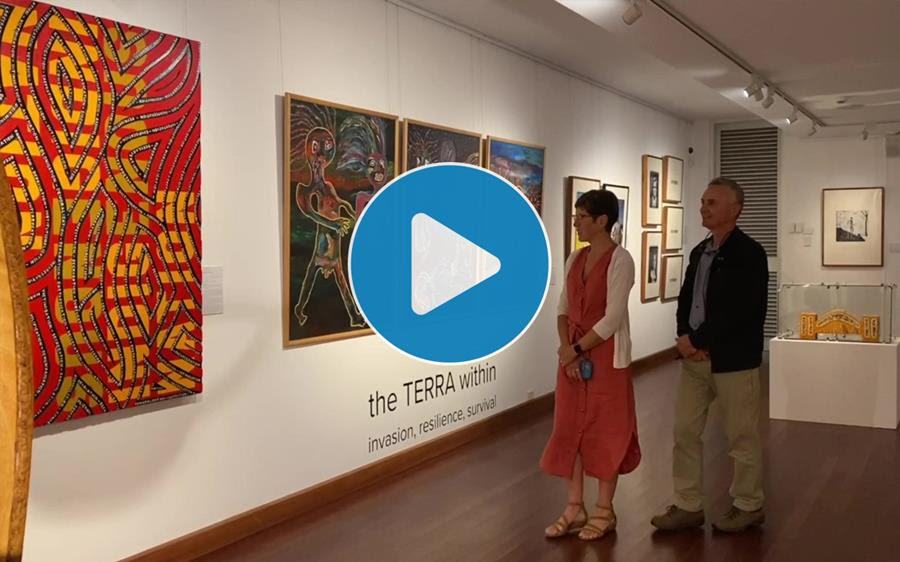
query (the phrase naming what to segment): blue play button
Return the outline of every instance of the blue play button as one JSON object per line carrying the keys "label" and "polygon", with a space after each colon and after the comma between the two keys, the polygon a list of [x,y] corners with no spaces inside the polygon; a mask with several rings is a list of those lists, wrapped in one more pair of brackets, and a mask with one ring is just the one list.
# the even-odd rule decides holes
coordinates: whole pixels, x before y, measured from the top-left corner
{"label": "blue play button", "polygon": [[376,194],[359,218],[350,243],[349,272],[354,295],[367,322],[387,342],[404,353],[431,363],[469,363],[495,354],[516,340],[534,320],[546,296],[550,270],[549,245],[546,230],[529,201],[512,185],[491,171],[464,164],[439,164],[417,168],[395,179]]}

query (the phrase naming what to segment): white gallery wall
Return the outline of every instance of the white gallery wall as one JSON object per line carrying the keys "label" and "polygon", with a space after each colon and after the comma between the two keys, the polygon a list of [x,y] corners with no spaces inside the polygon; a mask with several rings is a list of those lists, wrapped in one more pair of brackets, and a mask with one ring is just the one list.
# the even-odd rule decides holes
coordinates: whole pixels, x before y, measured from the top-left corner
{"label": "white gallery wall", "polygon": [[[874,138],[864,141],[859,136],[834,138],[799,138],[783,134],[782,141],[779,216],[779,254],[781,265],[781,283],[818,283],[891,284],[900,283],[900,205],[900,157],[897,146],[897,138]],[[881,187],[885,188],[884,229],[884,267],[822,267],[822,188]],[[796,234],[791,232],[792,223],[802,223],[813,228],[813,235]],[[897,313],[900,308],[900,302],[895,302],[894,333],[900,328]]]}
{"label": "white gallery wall", "polygon": [[[711,169],[708,150],[692,169],[686,149],[696,136],[709,139],[709,123],[698,129],[681,120],[623,98],[410,11],[380,0],[258,1],[231,0],[63,0],[58,5],[194,39],[201,43],[203,265],[224,267],[224,315],[204,317],[204,393],[199,397],[38,430],[35,441],[25,551],[29,560],[108,560],[130,555],[347,472],[553,390],[556,360],[555,307],[561,281],[564,232],[563,177],[575,174],[631,186],[628,246],[640,267],[640,204],[641,154],[674,155],[685,159],[688,188]],[[497,367],[495,381],[416,404],[405,404],[404,383],[449,371],[405,358],[373,336],[287,350],[281,348],[282,95],[284,91],[547,146],[543,214],[554,255],[553,287],[538,320],[513,347],[484,363]],[[635,358],[639,358],[673,345],[675,303],[641,303],[638,285],[630,295]],[[370,454],[368,439],[493,398],[494,407],[461,423]],[[400,393],[401,407],[372,418],[368,398],[376,391]]]}

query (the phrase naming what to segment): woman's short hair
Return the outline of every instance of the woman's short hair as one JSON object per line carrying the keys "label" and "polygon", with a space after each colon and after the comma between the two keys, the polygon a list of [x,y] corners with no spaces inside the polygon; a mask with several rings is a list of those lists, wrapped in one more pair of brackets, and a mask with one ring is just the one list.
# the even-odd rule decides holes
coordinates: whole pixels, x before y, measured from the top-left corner
{"label": "woman's short hair", "polygon": [[584,193],[576,199],[575,207],[582,209],[595,218],[605,215],[608,219],[605,228],[607,232],[611,232],[613,227],[619,219],[619,201],[615,194],[607,190],[596,189]]}

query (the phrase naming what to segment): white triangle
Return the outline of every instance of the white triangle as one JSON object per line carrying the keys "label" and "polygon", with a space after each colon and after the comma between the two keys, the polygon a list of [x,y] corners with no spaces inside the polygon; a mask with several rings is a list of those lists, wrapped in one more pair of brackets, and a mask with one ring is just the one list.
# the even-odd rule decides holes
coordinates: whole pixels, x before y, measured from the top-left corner
{"label": "white triangle", "polygon": [[500,260],[490,253],[424,213],[414,215],[411,222],[412,234],[411,239],[412,283],[411,306],[414,312],[419,315],[424,315],[498,273],[501,267]]}

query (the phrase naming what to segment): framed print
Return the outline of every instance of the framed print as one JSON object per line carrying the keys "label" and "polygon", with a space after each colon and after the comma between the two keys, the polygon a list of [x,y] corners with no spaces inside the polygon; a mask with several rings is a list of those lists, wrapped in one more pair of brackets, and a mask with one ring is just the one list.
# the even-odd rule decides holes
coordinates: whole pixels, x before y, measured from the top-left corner
{"label": "framed print", "polygon": [[833,266],[882,267],[883,260],[884,187],[870,187],[866,188],[846,188],[822,189],[822,266]]}
{"label": "framed print", "polygon": [[613,192],[619,200],[619,221],[614,225],[611,233],[613,241],[625,248],[627,240],[628,214],[629,210],[629,187],[627,186],[612,184],[603,184],[602,188],[609,191]]}
{"label": "framed print", "polygon": [[663,202],[668,203],[680,203],[682,199],[683,173],[683,160],[674,156],[665,156],[663,162]]}
{"label": "framed print", "polygon": [[641,287],[641,298],[642,302],[648,302],[659,298],[660,292],[660,281],[659,277],[660,269],[660,259],[662,239],[662,233],[657,231],[642,233],[642,264]]}
{"label": "framed print", "polygon": [[346,261],[349,244],[357,219],[368,202],[396,173],[399,144],[399,128],[396,116],[356,108],[285,93],[284,123],[283,283],[282,288],[283,346],[306,345],[372,333],[359,310],[349,284]]}
{"label": "framed print", "polygon": [[481,150],[482,150],[481,134],[408,119],[404,119],[403,124],[403,171],[407,171],[423,165],[442,162],[452,162],[465,163],[477,166],[482,166]]}
{"label": "framed print", "polygon": [[575,176],[569,176],[567,179],[567,187],[565,195],[566,202],[565,207],[567,214],[568,227],[565,231],[566,235],[565,248],[565,258],[567,259],[570,254],[576,250],[589,245],[579,240],[574,226],[575,204],[580,196],[589,191],[602,188],[601,180]]}
{"label": "framed print", "polygon": [[488,136],[485,142],[485,163],[486,167],[509,181],[524,193],[540,215],[542,210],[542,199],[544,172],[545,147],[504,139],[497,137]]}
{"label": "framed print", "polygon": [[649,155],[644,155],[642,165],[642,226],[646,227],[653,226],[659,226],[661,223],[661,199],[662,159]]}
{"label": "framed print", "polygon": [[663,227],[662,231],[663,237],[663,242],[662,247],[664,252],[672,252],[681,250],[683,246],[683,207],[675,206],[668,206],[663,208]]}
{"label": "framed print", "polygon": [[683,255],[670,255],[662,257],[662,276],[661,301],[665,302],[677,300],[681,289],[683,270]]}

